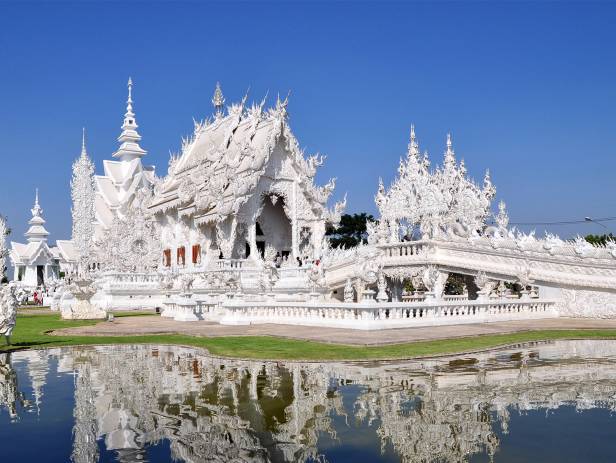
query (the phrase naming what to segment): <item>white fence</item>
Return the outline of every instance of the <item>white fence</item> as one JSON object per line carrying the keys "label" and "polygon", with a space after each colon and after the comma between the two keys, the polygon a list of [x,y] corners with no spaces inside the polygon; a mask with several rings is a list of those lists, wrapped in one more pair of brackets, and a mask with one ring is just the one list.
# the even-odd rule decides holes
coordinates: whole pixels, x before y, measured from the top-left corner
{"label": "white fence", "polygon": [[253,302],[226,301],[219,307],[222,314],[220,324],[258,324],[269,323],[297,325],[335,327],[364,330],[393,328],[493,322],[525,319],[552,318],[558,316],[555,302],[551,300],[522,300],[500,299],[487,302],[471,301],[440,301],[378,304],[372,303],[346,303],[324,302],[309,303]]}

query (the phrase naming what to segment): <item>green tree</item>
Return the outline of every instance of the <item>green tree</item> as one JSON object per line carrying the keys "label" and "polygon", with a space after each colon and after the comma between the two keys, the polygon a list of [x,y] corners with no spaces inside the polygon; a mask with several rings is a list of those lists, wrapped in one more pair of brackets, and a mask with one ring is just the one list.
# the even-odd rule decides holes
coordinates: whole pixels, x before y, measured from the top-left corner
{"label": "green tree", "polygon": [[367,235],[366,222],[375,220],[371,214],[363,213],[357,214],[345,214],[341,216],[339,227],[328,227],[325,235],[329,237],[332,247],[338,247],[342,246],[347,248],[357,246],[360,242],[367,243]]}
{"label": "green tree", "polygon": [[586,241],[594,245],[600,245],[604,246],[610,241],[616,241],[616,235],[615,237],[612,233],[608,233],[610,234],[596,235],[590,234],[586,236],[585,237]]}

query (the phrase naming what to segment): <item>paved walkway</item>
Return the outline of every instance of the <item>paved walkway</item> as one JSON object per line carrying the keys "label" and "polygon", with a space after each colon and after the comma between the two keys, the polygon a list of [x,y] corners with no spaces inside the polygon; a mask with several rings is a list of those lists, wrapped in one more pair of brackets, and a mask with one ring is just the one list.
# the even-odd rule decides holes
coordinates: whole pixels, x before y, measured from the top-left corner
{"label": "paved walkway", "polygon": [[189,322],[178,322],[154,315],[154,316],[119,317],[110,322],[101,322],[95,325],[83,327],[67,328],[55,331],[54,334],[75,335],[106,336],[161,334],[183,334],[209,337],[232,336],[272,336],[339,344],[372,346],[417,341],[442,339],[490,334],[502,334],[522,331],[552,329],[616,329],[616,320],[579,319],[561,318],[447,326],[391,329],[374,331],[366,331],[346,329],[269,324],[242,326],[227,326],[205,321]]}

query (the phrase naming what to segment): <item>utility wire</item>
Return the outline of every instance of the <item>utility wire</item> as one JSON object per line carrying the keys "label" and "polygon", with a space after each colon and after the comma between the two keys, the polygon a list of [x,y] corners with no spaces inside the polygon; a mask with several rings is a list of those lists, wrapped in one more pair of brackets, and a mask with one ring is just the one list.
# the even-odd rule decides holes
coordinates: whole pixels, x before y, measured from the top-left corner
{"label": "utility wire", "polygon": [[510,222],[510,225],[565,225],[586,223],[601,222],[605,222],[612,221],[616,220],[616,217],[606,217],[604,218],[598,218],[590,220],[577,220],[565,221],[543,222]]}

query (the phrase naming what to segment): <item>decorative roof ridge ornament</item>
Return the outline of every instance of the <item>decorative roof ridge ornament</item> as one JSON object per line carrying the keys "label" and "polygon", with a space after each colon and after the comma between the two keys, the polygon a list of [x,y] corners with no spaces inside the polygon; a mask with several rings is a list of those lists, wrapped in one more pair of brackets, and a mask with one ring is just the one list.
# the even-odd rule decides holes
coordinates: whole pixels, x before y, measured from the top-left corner
{"label": "decorative roof ridge ornament", "polygon": [[275,109],[276,113],[284,120],[288,118],[288,112],[287,110],[289,98],[291,91],[289,90],[284,100],[280,100],[280,94],[277,94],[277,99]]}
{"label": "decorative roof ridge ornament", "polygon": [[509,217],[506,208],[506,203],[501,199],[498,205],[498,213],[495,217],[495,222],[499,229],[499,230],[503,232],[507,230],[509,223]]}
{"label": "decorative roof ridge ornament", "polygon": [[220,119],[222,117],[225,100],[224,96],[222,92],[220,83],[217,81],[213,96],[211,101],[216,111],[215,114],[216,119]]}

